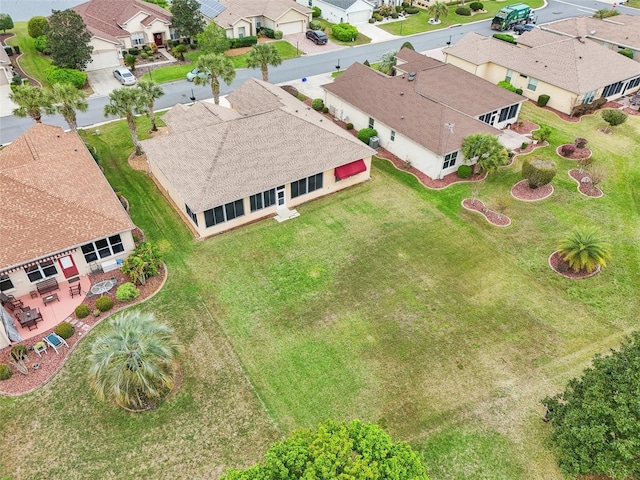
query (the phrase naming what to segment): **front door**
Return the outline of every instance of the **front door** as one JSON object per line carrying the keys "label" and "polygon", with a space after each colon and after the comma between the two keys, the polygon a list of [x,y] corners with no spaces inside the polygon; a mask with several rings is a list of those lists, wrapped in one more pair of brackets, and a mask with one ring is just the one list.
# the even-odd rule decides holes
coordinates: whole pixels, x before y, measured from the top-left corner
{"label": "front door", "polygon": [[286,190],[285,186],[280,186],[276,188],[277,205],[278,207],[287,205],[286,204]]}
{"label": "front door", "polygon": [[74,263],[72,256],[68,255],[70,256],[65,256],[58,259],[61,268],[65,278],[69,278],[78,275],[78,270]]}
{"label": "front door", "polygon": [[162,33],[154,33],[154,43],[159,47],[163,45],[163,38]]}

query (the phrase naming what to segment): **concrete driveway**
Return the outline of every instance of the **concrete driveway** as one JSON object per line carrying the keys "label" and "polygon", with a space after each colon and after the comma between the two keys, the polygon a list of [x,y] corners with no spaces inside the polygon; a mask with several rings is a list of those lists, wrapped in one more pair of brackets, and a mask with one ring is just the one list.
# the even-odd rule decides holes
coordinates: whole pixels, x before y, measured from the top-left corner
{"label": "concrete driveway", "polygon": [[292,45],[300,50],[303,54],[310,55],[320,53],[325,53],[331,51],[347,48],[333,43],[329,40],[327,44],[323,45],[317,45],[312,41],[306,38],[306,33],[297,33],[295,34],[284,35],[284,39]]}
{"label": "concrete driveway", "polygon": [[116,67],[109,68],[91,71],[87,72],[88,82],[94,93],[89,97],[91,98],[107,96],[115,89],[122,87],[119,81],[114,78],[113,71]]}

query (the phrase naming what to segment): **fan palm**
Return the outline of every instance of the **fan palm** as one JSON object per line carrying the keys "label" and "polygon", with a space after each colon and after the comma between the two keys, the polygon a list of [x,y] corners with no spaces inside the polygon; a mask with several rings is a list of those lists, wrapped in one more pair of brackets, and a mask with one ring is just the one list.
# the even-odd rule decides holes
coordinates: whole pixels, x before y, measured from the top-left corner
{"label": "fan palm", "polygon": [[146,99],[149,115],[152,126],[152,131],[157,131],[157,127],[155,119],[154,102],[159,98],[164,95],[163,89],[157,85],[151,80],[143,80],[139,82],[138,87],[143,93]]}
{"label": "fan palm", "polygon": [[19,106],[15,108],[12,113],[17,116],[23,118],[29,116],[37,123],[41,123],[41,116],[52,106],[52,99],[50,95],[40,88],[30,85],[22,85],[14,87],[14,91],[9,94],[9,99]]}
{"label": "fan palm", "polygon": [[228,85],[232,82],[235,77],[236,71],[230,58],[223,54],[217,54],[213,53],[211,54],[203,55],[198,58],[197,67],[200,71],[207,71],[211,75],[201,77],[197,75],[194,79],[195,85],[205,85],[210,83],[215,105],[219,104],[220,84],[221,79]]}
{"label": "fan palm", "polygon": [[558,252],[562,259],[567,262],[570,268],[577,272],[584,270],[590,273],[599,267],[606,267],[606,261],[611,258],[610,245],[606,242],[602,240],[600,233],[596,228],[588,227],[575,228],[565,239],[561,241],[558,247]]}
{"label": "fan palm", "polygon": [[135,149],[135,154],[140,155],[144,153],[140,142],[137,135],[134,115],[146,114],[148,110],[147,100],[141,89],[137,88],[122,88],[114,90],[110,93],[109,98],[110,102],[104,108],[104,116],[113,115],[126,118],[127,122]]}
{"label": "fan palm", "polygon": [[157,322],[153,314],[136,311],[128,311],[117,315],[109,322],[108,329],[95,340],[91,347],[91,353],[88,358],[90,366],[89,374],[91,386],[101,400],[110,400],[123,407],[136,410],[142,410],[150,408],[173,388],[176,370],[175,361],[179,348],[175,342],[173,330],[166,325]]}
{"label": "fan palm", "polygon": [[427,12],[432,15],[435,23],[440,23],[440,17],[446,17],[449,12],[448,6],[443,2],[436,2],[427,8]]}
{"label": "fan palm", "polygon": [[283,62],[276,48],[272,45],[264,43],[256,45],[249,51],[246,63],[249,68],[260,68],[261,70],[263,81],[268,82],[268,66],[278,66]]}
{"label": "fan palm", "polygon": [[77,131],[76,110],[82,112],[86,112],[88,108],[88,104],[85,92],[68,83],[54,83],[51,93],[53,105],[47,109],[47,113],[53,114],[58,113],[65,119],[72,131]]}
{"label": "fan palm", "polygon": [[397,62],[396,54],[398,53],[397,50],[392,50],[383,54],[380,59],[379,65],[379,69],[382,73],[389,74],[393,75],[393,71]]}
{"label": "fan palm", "polygon": [[495,171],[498,167],[506,164],[508,157],[507,153],[504,147],[494,135],[482,133],[468,135],[462,142],[462,149],[465,160],[470,163],[475,159],[474,173]]}

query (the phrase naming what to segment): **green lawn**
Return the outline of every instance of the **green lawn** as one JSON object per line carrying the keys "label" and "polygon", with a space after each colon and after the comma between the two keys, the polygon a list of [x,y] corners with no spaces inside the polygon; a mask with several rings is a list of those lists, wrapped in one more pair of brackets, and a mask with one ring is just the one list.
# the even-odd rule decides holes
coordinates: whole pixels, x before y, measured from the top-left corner
{"label": "green lawn", "polygon": [[[38,392],[19,398],[0,398],[0,434],[4,441],[0,461],[0,478],[217,478],[224,467],[254,464],[270,443],[295,428],[311,426],[328,418],[379,422],[396,440],[406,440],[423,453],[431,479],[562,480],[546,443],[550,426],[541,421],[540,399],[561,389],[587,365],[593,354],[617,345],[623,334],[637,327],[639,268],[639,167],[640,118],[631,118],[609,136],[596,131],[605,125],[598,115],[568,125],[549,112],[526,103],[523,116],[556,127],[550,146],[535,152],[555,159],[559,165],[552,198],[538,203],[511,202],[512,227],[492,228],[481,216],[461,209],[460,201],[471,194],[469,184],[457,184],[439,192],[424,189],[414,177],[376,159],[369,182],[298,207],[301,217],[281,224],[269,219],[197,243],[146,175],[131,170],[125,163],[132,146],[123,121],[103,126],[101,136],[83,135],[97,149],[108,180],[130,200],[133,219],[159,247],[170,270],[165,289],[143,307],[175,327],[183,346],[181,387],[155,411],[136,416],[97,401],[88,389],[86,355],[97,328],[88,335],[58,376]],[[613,260],[601,274],[583,281],[566,280],[551,271],[546,260],[560,239],[576,224],[599,224],[613,241]],[[587,138],[595,158],[609,170],[601,200],[581,196],[566,171],[576,163],[555,156],[555,147],[578,136]],[[489,205],[520,179],[521,158],[484,181],[479,197]],[[141,136],[149,129],[147,118],[139,118]],[[45,429],[56,434],[33,436],[27,433]]]}
{"label": "green lawn", "polygon": [[[156,68],[151,71],[151,75],[154,82],[159,84],[174,81],[186,79],[186,74],[194,68],[194,64],[202,53],[201,51],[189,51],[185,53],[185,58],[191,61],[191,63],[172,65]],[[149,79],[149,73],[146,73],[139,78],[147,80]]]}
{"label": "green lawn", "polygon": [[10,45],[18,45],[22,53],[24,53],[19,62],[21,67],[26,74],[37,80],[45,87],[49,87],[50,85],[45,76],[45,71],[51,64],[51,59],[43,55],[36,51],[33,44],[33,40],[27,33],[27,22],[15,22],[15,26],[10,32],[17,34],[6,42]]}
{"label": "green lawn", "polygon": [[455,13],[456,8],[460,5],[450,6],[448,16],[440,18],[441,22],[439,25],[432,25],[427,22],[431,17],[424,8],[421,8],[419,13],[408,16],[407,20],[382,24],[378,24],[378,27],[392,34],[405,36],[445,28],[457,24],[469,23],[487,19],[493,18],[498,11],[506,6],[517,3],[525,3],[533,8],[540,8],[543,4],[543,0],[529,0],[522,2],[515,0],[508,0],[504,2],[496,2],[490,1],[482,2],[487,13],[479,13],[472,16],[462,16]]}
{"label": "green lawn", "polygon": [[314,18],[313,21],[321,24],[321,28],[326,32],[331,42],[339,45],[348,46],[356,46],[371,43],[371,39],[365,35],[360,32],[353,42],[346,42],[336,39],[331,33],[331,26],[334,24],[324,19],[318,18]]}

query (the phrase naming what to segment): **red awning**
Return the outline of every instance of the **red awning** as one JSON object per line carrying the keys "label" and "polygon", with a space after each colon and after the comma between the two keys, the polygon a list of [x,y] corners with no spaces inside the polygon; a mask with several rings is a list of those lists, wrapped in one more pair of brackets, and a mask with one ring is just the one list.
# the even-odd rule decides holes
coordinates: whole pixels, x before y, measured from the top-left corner
{"label": "red awning", "polygon": [[341,180],[355,175],[367,171],[366,163],[361,159],[354,162],[340,166],[335,168],[335,177],[339,180]]}

